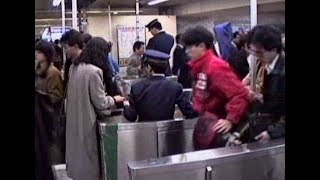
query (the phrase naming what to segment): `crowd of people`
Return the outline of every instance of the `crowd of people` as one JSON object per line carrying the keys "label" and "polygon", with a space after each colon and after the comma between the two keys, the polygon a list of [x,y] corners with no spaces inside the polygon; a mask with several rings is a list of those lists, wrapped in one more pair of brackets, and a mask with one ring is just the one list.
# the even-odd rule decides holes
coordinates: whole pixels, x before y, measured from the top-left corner
{"label": "crowd of people", "polygon": [[[43,40],[36,42],[35,51],[36,58],[35,85],[37,101],[36,112],[37,118],[44,122],[42,133],[45,133],[48,140],[48,150],[50,162],[54,164],[66,163],[68,176],[76,180],[97,180],[101,178],[101,174],[98,161],[99,157],[97,140],[96,121],[111,114],[112,109],[120,106],[123,110],[123,115],[128,121],[135,122],[169,120],[174,118],[175,105],[177,105],[186,119],[198,117],[194,132],[194,144],[196,150],[214,148],[223,146],[221,139],[222,135],[236,131],[242,122],[249,123],[248,135],[238,140],[238,144],[255,141],[265,142],[277,138],[284,137],[285,109],[285,63],[283,39],[277,29],[266,25],[258,25],[247,33],[235,32],[230,42],[234,49],[230,52],[228,60],[220,58],[214,47],[214,36],[212,32],[201,26],[194,27],[175,37],[163,31],[161,23],[157,20],[153,20],[146,26],[153,36],[145,46],[144,42],[138,41],[133,44],[133,53],[130,57],[127,72],[128,76],[138,76],[142,79],[131,86],[130,96],[125,96],[117,91],[115,80],[114,76],[119,76],[119,67],[117,61],[111,55],[112,42],[108,42],[100,37],[96,37],[73,30],[67,32],[58,40],[54,44]],[[183,88],[193,88],[192,102],[183,93]],[[165,76],[178,75],[178,82],[170,81]],[[170,53],[173,49],[173,68],[169,65]],[[66,54],[66,60],[63,64],[63,48]],[[176,40],[176,48],[172,48]]]}

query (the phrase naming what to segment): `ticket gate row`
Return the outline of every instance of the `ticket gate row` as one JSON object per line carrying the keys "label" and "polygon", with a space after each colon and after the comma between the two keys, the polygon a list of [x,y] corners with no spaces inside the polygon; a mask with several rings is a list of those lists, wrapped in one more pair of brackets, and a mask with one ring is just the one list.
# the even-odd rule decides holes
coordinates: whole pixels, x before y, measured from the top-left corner
{"label": "ticket gate row", "polygon": [[[123,117],[119,116],[109,123],[99,121],[98,125],[100,136],[101,162],[101,166],[104,172],[105,179],[112,180],[145,179],[155,178],[159,175],[158,179],[187,179],[204,179],[203,177],[208,176],[205,180],[212,176],[215,179],[221,179],[223,173],[228,175],[222,179],[230,180],[234,177],[227,173],[229,168],[236,175],[244,179],[249,180],[248,176],[254,175],[254,173],[249,173],[252,169],[262,177],[276,176],[280,178],[284,177],[281,173],[273,172],[279,167],[274,166],[279,162],[284,163],[284,140],[271,143],[266,145],[258,143],[251,144],[235,147],[202,151],[194,151],[193,144],[193,132],[197,119],[183,119],[164,121],[145,123],[126,123]],[[208,167],[216,170],[214,174],[210,175],[210,172],[206,172]],[[183,167],[196,167],[197,171],[191,173],[190,169]],[[163,169],[158,169],[158,167],[163,167]],[[184,173],[184,177],[179,175]],[[222,163],[215,164],[217,161]],[[271,159],[269,164],[264,162],[268,162]],[[174,171],[179,172],[178,175]],[[263,163],[266,167],[262,166]]]}
{"label": "ticket gate row", "polygon": [[141,161],[129,162],[128,164],[128,168],[130,180],[164,180],[162,179],[171,180],[285,180],[285,144],[284,139],[280,139],[264,144],[258,142],[232,147],[223,148],[193,152],[153,159],[149,159]]}

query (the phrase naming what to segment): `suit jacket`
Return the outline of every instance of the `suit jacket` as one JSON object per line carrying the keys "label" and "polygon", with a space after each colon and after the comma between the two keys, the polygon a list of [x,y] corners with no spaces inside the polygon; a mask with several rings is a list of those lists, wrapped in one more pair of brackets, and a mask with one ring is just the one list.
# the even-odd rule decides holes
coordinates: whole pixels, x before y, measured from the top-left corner
{"label": "suit jacket", "polygon": [[180,46],[177,46],[174,51],[173,58],[173,66],[172,70],[173,74],[178,76],[178,81],[181,85],[182,83],[183,88],[192,88],[192,79],[190,71],[192,69],[188,66],[187,62],[188,64],[189,59],[185,51],[185,49]]}
{"label": "suit jacket", "polygon": [[135,83],[131,88],[131,92],[129,100],[131,106],[124,106],[124,115],[128,121],[135,121],[139,115],[139,121],[149,121],[166,120],[174,119],[175,104],[177,104],[182,113],[188,118],[193,118],[197,116],[197,114],[192,108],[192,106],[187,96],[184,96],[182,87],[179,83],[171,81],[161,76],[152,76]]}
{"label": "suit jacket", "polygon": [[[168,54],[170,54],[172,48],[174,44],[174,40],[173,36],[170,35],[163,31],[159,33],[150,39],[147,45],[146,49],[151,49],[155,50]],[[172,74],[170,66],[168,61],[168,66],[165,75],[167,76],[171,76]]]}
{"label": "suit jacket", "polygon": [[285,136],[285,58],[280,54],[278,61],[275,66],[273,70],[269,74],[265,76],[263,86],[262,92],[263,96],[263,103],[257,109],[258,112],[271,114],[275,116],[276,120],[269,124],[264,130],[267,130],[270,135],[272,139],[280,138]]}

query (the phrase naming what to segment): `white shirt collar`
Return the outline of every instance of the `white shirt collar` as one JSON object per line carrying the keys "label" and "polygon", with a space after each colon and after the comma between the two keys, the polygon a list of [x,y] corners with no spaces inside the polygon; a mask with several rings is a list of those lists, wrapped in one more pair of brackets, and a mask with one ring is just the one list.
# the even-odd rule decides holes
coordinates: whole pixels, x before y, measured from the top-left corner
{"label": "white shirt collar", "polygon": [[232,41],[231,40],[231,44],[235,47],[237,48],[237,45]]}
{"label": "white shirt collar", "polygon": [[184,47],[180,44],[177,44],[177,46],[181,47],[182,48]]}
{"label": "white shirt collar", "polygon": [[161,76],[165,77],[165,75],[163,74],[153,73],[152,76]]}
{"label": "white shirt collar", "polygon": [[279,53],[273,60],[271,63],[266,66],[267,74],[270,74],[273,70],[274,69],[279,57]]}

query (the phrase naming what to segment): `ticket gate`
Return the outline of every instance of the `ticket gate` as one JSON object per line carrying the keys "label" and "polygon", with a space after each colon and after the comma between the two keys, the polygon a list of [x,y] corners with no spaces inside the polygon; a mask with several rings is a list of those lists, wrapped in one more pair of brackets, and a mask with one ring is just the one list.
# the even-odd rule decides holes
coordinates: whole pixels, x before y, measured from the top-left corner
{"label": "ticket gate", "polygon": [[162,179],[171,180],[285,180],[285,144],[284,139],[278,139],[265,144],[257,142],[240,146],[223,148],[193,152],[170,156],[154,159],[150,159],[141,161],[129,162],[128,165],[130,180],[164,180]]}

